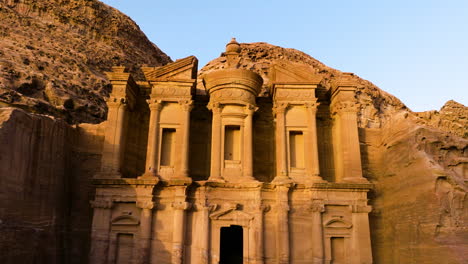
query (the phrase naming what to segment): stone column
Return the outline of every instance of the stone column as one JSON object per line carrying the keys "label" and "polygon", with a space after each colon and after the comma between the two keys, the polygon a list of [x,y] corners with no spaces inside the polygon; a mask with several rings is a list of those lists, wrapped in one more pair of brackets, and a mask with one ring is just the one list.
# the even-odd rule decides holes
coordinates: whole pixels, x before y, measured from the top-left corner
{"label": "stone column", "polygon": [[289,209],[288,194],[290,186],[288,185],[277,185],[277,203],[276,207],[277,213],[277,236],[278,264],[289,264],[290,255],[289,240]]}
{"label": "stone column", "polygon": [[324,250],[323,231],[322,214],[325,210],[324,203],[315,202],[311,204],[312,218],[312,242],[313,264],[324,264]]}
{"label": "stone column", "polygon": [[174,211],[173,234],[173,238],[172,245],[173,243],[172,252],[172,264],[182,264],[184,256],[185,229],[185,212],[189,207],[189,203],[185,201],[186,197],[185,194],[186,186],[175,186],[175,194],[174,201],[172,205]]}
{"label": "stone column", "polygon": [[343,87],[338,87],[334,93],[331,106],[334,119],[334,140],[338,142],[335,147],[337,156],[335,164],[336,178],[341,181],[362,183],[366,183],[368,181],[362,175],[361,153],[359,143],[359,137],[357,123],[357,119],[358,105],[355,101],[354,96],[355,92],[355,88]]}
{"label": "stone column", "polygon": [[150,258],[151,256],[150,251],[152,231],[151,229],[152,225],[152,210],[155,204],[151,201],[137,201],[137,207],[141,208],[140,223],[139,251],[136,263],[141,264],[150,263]]}
{"label": "stone column", "polygon": [[264,212],[269,211],[270,207],[266,205],[260,204],[254,205],[254,217],[249,239],[249,244],[251,248],[249,251],[253,252],[252,257],[252,263],[257,264],[264,264],[264,239],[263,241],[264,236],[263,231],[264,233]]}
{"label": "stone column", "polygon": [[368,213],[372,211],[372,207],[367,205],[351,205],[352,215],[352,228],[351,241],[350,264],[372,264],[372,250],[371,246]]}
{"label": "stone column", "polygon": [[107,263],[108,259],[109,249],[110,223],[111,219],[111,210],[113,203],[109,200],[97,200],[89,202],[94,209],[93,215],[92,230],[91,239],[90,262],[92,264]]}
{"label": "stone column", "polygon": [[108,108],[108,116],[105,133],[105,139],[103,147],[101,167],[101,177],[120,178],[121,176],[120,172],[124,149],[125,141],[125,127],[127,103],[125,98],[112,98],[107,102]]}
{"label": "stone column", "polygon": [[199,232],[202,234],[200,248],[200,264],[208,264],[209,262],[210,250],[210,237],[211,233],[210,226],[210,220],[209,216],[211,212],[215,210],[218,206],[214,204],[200,203],[202,204],[198,204],[198,206],[201,212],[202,224],[200,227],[201,229]]}
{"label": "stone column", "polygon": [[245,110],[247,115],[245,119],[244,126],[244,150],[243,165],[244,177],[248,180],[255,181],[253,174],[253,127],[252,129],[253,123],[252,121],[254,113],[258,108],[253,105],[247,105]]}
{"label": "stone column", "polygon": [[190,113],[193,108],[193,102],[194,101],[191,100],[187,101],[183,101],[179,102],[182,108],[184,115],[183,124],[182,131],[183,129],[182,142],[180,172],[180,178],[185,179],[189,178],[189,148],[190,126]]}
{"label": "stone column", "polygon": [[148,137],[147,149],[146,162],[146,170],[143,176],[148,177],[153,177],[157,176],[158,172],[158,160],[159,142],[158,137],[159,139],[159,126],[160,112],[162,108],[162,100],[156,100],[152,99],[147,101],[151,110],[150,115]]}
{"label": "stone column", "polygon": [[213,113],[212,126],[212,130],[211,153],[211,167],[209,181],[219,181],[223,182],[224,180],[221,174],[221,164],[222,160],[221,158],[222,154],[221,145],[222,127],[221,120],[221,116],[222,106],[218,103],[209,103],[208,107]]}
{"label": "stone column", "polygon": [[317,102],[312,102],[310,103],[306,103],[305,106],[307,110],[308,128],[308,138],[309,144],[306,148],[306,155],[307,159],[306,161],[308,165],[307,168],[308,180],[313,181],[311,182],[318,181],[324,181],[320,175],[319,162],[319,157],[317,137],[316,115],[318,104]]}
{"label": "stone column", "polygon": [[287,150],[286,131],[285,122],[285,112],[288,106],[288,103],[277,103],[273,109],[275,113],[276,117],[276,156],[277,174],[273,181],[274,182],[285,182],[290,181],[290,178],[288,177]]}

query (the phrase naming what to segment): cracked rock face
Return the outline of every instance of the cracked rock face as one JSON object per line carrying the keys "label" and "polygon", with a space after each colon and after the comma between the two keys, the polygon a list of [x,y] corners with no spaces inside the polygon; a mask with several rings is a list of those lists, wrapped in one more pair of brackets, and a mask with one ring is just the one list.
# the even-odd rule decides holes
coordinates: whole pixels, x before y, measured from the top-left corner
{"label": "cracked rock face", "polygon": [[115,65],[126,65],[134,72],[143,64],[162,65],[171,61],[169,57],[150,41],[130,18],[116,10],[96,0],[55,0],[49,1],[19,0],[0,0],[0,73],[0,104],[19,107],[32,112],[46,114],[64,118],[70,123],[101,122],[105,119],[107,109],[104,100],[110,90],[109,84],[103,73]]}

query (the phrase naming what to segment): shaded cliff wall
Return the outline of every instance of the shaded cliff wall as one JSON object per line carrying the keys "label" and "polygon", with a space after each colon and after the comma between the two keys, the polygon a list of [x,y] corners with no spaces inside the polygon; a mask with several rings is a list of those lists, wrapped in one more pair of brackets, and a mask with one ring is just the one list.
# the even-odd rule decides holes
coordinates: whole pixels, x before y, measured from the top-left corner
{"label": "shaded cliff wall", "polygon": [[399,113],[392,118],[383,129],[361,129],[361,138],[364,168],[366,175],[376,186],[370,197],[374,210],[370,216],[374,263],[463,263],[468,257],[468,230],[466,229],[468,217],[465,178],[467,174],[468,141],[453,134],[445,133],[436,128],[418,124],[418,119],[411,114]]}
{"label": "shaded cliff wall", "polygon": [[99,130],[99,126],[86,125],[82,128],[74,128],[61,121],[46,116],[30,114],[16,108],[0,108],[0,234],[0,263],[86,263],[89,244],[89,234],[92,212],[89,206],[89,199],[93,196],[90,178],[99,166],[100,157],[95,150],[99,149],[99,137],[91,134]]}

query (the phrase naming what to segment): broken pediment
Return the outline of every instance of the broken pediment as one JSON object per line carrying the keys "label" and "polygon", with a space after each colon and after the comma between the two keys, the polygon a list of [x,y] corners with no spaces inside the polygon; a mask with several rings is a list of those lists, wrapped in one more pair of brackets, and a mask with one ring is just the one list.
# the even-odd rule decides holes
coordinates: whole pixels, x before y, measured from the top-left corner
{"label": "broken pediment", "polygon": [[271,67],[270,76],[270,81],[273,83],[305,83],[314,84],[318,85],[323,78],[314,74],[309,70],[305,68],[298,65],[290,64],[275,64]]}
{"label": "broken pediment", "polygon": [[174,62],[158,67],[141,67],[147,81],[175,80],[189,80],[196,79],[197,75],[198,65],[198,59],[194,56],[190,56],[185,58],[177,60]]}
{"label": "broken pediment", "polygon": [[231,207],[214,213],[210,215],[210,218],[214,220],[221,220],[234,222],[236,223],[247,222],[253,219],[254,218],[251,214],[238,210],[236,205],[235,207]]}

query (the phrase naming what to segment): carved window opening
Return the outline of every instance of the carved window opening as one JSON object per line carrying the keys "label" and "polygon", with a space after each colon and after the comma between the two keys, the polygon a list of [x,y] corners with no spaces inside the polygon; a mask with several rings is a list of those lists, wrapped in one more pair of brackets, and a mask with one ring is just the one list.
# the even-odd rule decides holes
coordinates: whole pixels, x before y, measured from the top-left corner
{"label": "carved window opening", "polygon": [[293,168],[303,168],[305,167],[304,162],[304,139],[303,132],[301,131],[289,131],[289,145],[290,163],[290,167]]}
{"label": "carved window opening", "polygon": [[220,264],[243,264],[243,228],[237,225],[233,225],[229,227],[221,227],[220,250]]}
{"label": "carved window opening", "polygon": [[345,262],[345,253],[344,238],[342,237],[332,237],[331,240],[331,254],[332,260],[331,258],[331,263],[336,264],[344,264]]}
{"label": "carved window opening", "polygon": [[133,260],[133,251],[134,239],[133,234],[119,233],[117,236],[116,260],[115,264],[116,263],[118,264],[131,263]]}
{"label": "carved window opening", "polygon": [[161,157],[161,166],[172,166],[174,165],[175,153],[175,146],[176,130],[172,128],[163,128],[162,132]]}
{"label": "carved window opening", "polygon": [[227,160],[236,161],[240,161],[240,150],[241,144],[240,139],[241,141],[241,135],[240,126],[226,126],[225,129],[224,150],[224,159]]}

